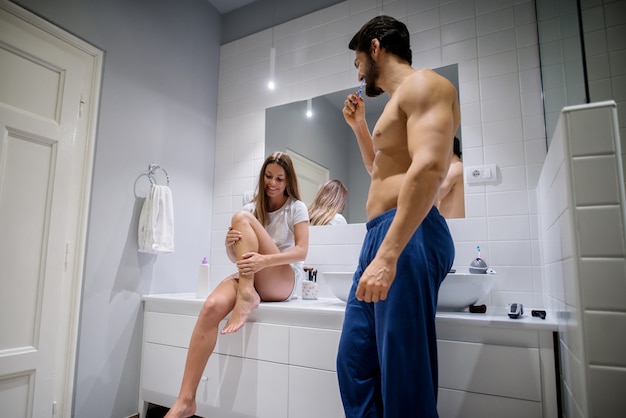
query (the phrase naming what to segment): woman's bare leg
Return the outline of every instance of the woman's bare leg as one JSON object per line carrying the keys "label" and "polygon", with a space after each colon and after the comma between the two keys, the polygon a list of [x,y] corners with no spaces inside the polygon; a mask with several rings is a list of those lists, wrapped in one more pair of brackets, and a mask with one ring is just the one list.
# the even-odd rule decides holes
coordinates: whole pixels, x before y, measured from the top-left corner
{"label": "woman's bare leg", "polygon": [[[285,276],[285,271],[293,277],[292,267],[288,266],[277,266],[264,269],[254,274],[239,274],[239,285],[237,289],[237,299],[230,318],[221,333],[223,334],[236,332],[244,325],[251,312],[256,308],[261,301],[261,297],[255,288],[255,283],[258,279],[263,285],[267,277]],[[235,251],[238,261],[242,259],[244,253],[255,252],[262,254],[274,254],[280,252],[261,223],[250,212],[238,212],[233,216],[231,224],[232,228],[241,232],[241,239],[235,245]],[[288,293],[281,299],[262,299],[265,300],[283,300],[288,296],[291,288]],[[271,295],[272,291],[268,289],[267,293]],[[278,289],[278,293],[283,294],[282,290]],[[293,279],[291,282],[293,288]]]}
{"label": "woman's bare leg", "polygon": [[220,322],[232,309],[235,304],[238,284],[235,278],[231,276],[220,283],[216,288],[207,298],[199,315],[190,340],[183,378],[178,398],[166,416],[166,418],[175,418],[190,417],[194,415],[196,410],[196,393],[201,377],[209,358],[215,347],[218,334],[218,326]]}
{"label": "woman's bare leg", "polygon": [[[243,274],[239,272],[239,284],[237,288],[237,295],[234,307],[230,318],[221,332],[223,334],[235,332],[239,330],[245,323],[250,313],[257,307],[260,302],[260,297],[254,288],[254,274]],[[241,239],[235,244],[234,249],[238,260],[242,259],[244,254],[251,252],[259,252],[259,226],[267,236],[267,233],[253,215],[246,212],[238,212],[233,217],[231,223],[232,228],[241,233]]]}

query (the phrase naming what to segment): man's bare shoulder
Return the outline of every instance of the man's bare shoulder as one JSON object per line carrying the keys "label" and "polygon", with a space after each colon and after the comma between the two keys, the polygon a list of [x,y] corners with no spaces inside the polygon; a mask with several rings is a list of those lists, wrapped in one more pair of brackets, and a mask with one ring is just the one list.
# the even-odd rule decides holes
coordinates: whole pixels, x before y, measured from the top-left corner
{"label": "man's bare shoulder", "polygon": [[448,102],[457,100],[457,92],[455,86],[446,78],[431,69],[423,68],[414,71],[412,74],[406,77],[397,89],[396,94],[400,102],[406,104],[422,105],[436,101],[446,101]]}

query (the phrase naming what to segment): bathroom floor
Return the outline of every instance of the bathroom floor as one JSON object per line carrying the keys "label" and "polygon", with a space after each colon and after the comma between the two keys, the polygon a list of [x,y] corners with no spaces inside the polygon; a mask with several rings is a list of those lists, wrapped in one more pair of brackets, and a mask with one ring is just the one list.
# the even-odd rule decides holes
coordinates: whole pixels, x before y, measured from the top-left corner
{"label": "bathroom floor", "polygon": [[[146,418],[163,418],[166,414],[168,412],[169,408],[153,404],[149,404],[146,414]],[[199,417],[195,415],[191,418],[201,418]]]}

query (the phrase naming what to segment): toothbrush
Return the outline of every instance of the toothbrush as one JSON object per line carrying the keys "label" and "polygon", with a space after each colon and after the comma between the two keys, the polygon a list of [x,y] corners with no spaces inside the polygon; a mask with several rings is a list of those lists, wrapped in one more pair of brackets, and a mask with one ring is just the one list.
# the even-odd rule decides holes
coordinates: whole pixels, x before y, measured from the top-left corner
{"label": "toothbrush", "polygon": [[481,257],[481,255],[480,252],[481,254],[480,246],[477,246],[478,259],[482,258]]}
{"label": "toothbrush", "polygon": [[361,83],[358,90],[356,94],[357,94],[358,97],[362,98],[363,87],[364,87],[366,80],[365,78],[362,78]]}

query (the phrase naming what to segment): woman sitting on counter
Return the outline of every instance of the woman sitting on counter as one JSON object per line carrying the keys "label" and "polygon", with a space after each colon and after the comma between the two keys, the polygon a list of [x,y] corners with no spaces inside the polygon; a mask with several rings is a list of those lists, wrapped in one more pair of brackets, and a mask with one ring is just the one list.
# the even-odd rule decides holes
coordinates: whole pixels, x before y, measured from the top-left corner
{"label": "woman sitting on counter", "polygon": [[165,418],[191,417],[196,411],[196,392],[204,369],[217,341],[219,323],[231,312],[230,317],[220,334],[234,333],[244,325],[251,312],[263,301],[286,301],[290,299],[304,278],[303,262],[307,255],[309,242],[309,215],[305,203],[301,201],[296,174],[290,157],[282,152],[275,152],[267,157],[260,171],[256,196],[242,210],[234,214],[225,241],[227,255],[237,266],[237,272],[225,278],[206,299],[199,315],[191,337],[183,378],[178,398]]}

